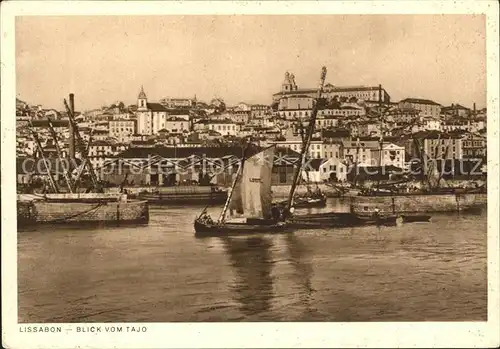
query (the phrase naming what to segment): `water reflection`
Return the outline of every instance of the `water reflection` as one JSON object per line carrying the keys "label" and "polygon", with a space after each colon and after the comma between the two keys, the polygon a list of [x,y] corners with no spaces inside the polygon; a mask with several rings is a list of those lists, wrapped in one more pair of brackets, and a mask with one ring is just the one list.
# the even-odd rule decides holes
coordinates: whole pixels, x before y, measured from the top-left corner
{"label": "water reflection", "polygon": [[271,250],[273,245],[271,240],[263,237],[257,237],[239,238],[221,238],[226,251],[237,278],[230,287],[235,299],[240,305],[240,311],[245,315],[250,316],[270,312],[273,295],[273,281],[271,275],[273,263],[272,254]]}
{"label": "water reflection", "polygon": [[306,312],[311,312],[310,306],[313,295],[315,291],[312,285],[313,269],[310,257],[311,253],[295,234],[287,234],[285,237],[286,246],[290,261],[294,272],[290,275],[292,280],[300,290],[299,303],[305,307]]}

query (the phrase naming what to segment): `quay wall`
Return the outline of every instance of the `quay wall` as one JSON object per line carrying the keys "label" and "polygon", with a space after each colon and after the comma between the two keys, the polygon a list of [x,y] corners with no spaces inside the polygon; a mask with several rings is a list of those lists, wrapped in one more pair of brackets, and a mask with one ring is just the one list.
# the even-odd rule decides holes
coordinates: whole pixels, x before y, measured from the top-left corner
{"label": "quay wall", "polygon": [[395,213],[417,213],[440,212],[457,212],[478,209],[485,207],[487,202],[487,194],[437,194],[433,195],[409,195],[405,196],[401,195],[387,196],[359,196],[351,197],[351,207],[354,212],[359,213],[373,212],[377,209],[382,213],[390,214]]}
{"label": "quay wall", "polygon": [[17,194],[17,200],[20,201],[45,200],[45,199],[68,200],[90,200],[92,199],[97,200],[101,200],[116,201],[123,196],[118,192],[114,193],[59,193],[37,194]]}
{"label": "quay wall", "polygon": [[[134,201],[120,202],[122,201],[95,203],[75,202],[68,203],[63,202],[32,201],[30,204],[18,202],[18,224],[49,223],[83,223],[87,222],[102,223],[147,223],[149,220],[149,207],[147,201]],[[25,208],[29,205],[30,209]]]}
{"label": "quay wall", "polygon": [[[208,186],[188,186],[158,187],[129,187],[125,186],[124,189],[126,189],[128,193],[133,194],[137,194],[141,192],[153,193],[158,192],[166,195],[171,194],[208,194],[212,192],[212,187]],[[105,188],[105,192],[111,195],[120,193],[120,188],[116,187],[109,188]]]}

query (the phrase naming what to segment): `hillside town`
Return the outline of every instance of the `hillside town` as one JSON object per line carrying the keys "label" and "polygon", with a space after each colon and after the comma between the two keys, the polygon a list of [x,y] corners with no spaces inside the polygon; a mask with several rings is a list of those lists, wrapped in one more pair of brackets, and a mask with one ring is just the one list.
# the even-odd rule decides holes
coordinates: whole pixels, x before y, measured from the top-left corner
{"label": "hillside town", "polygon": [[[226,165],[234,158],[242,158],[242,148],[249,140],[260,148],[276,144],[280,155],[273,170],[273,184],[290,184],[294,166],[302,147],[302,136],[319,89],[299,87],[292,73],[286,72],[280,89],[270,97],[270,104],[252,104],[243,102],[230,106],[221,98],[215,98],[208,102],[197,99],[196,95],[190,98],[166,97],[156,101],[149,98],[145,87],[138,88],[137,103],[126,106],[121,100],[109,106],[74,112],[78,130],[88,149],[88,157],[98,177],[110,185],[119,185],[124,179],[108,169],[119,162],[143,168],[159,163],[172,170],[163,176],[151,169],[128,179],[128,185],[170,186],[185,183],[201,183],[198,171],[178,171],[188,159],[222,159]],[[487,110],[474,105],[466,106],[456,103],[445,106],[434,100],[410,97],[397,101],[392,100],[390,94],[383,86],[338,86],[326,84],[318,108],[314,134],[310,145],[308,167],[304,169],[308,181],[319,183],[352,181],[352,169],[386,168],[396,173],[410,172],[413,162],[423,150],[428,158],[445,164],[466,163],[467,173],[450,173],[453,178],[472,176],[472,168],[482,176],[486,175],[486,150]],[[64,110],[48,109],[16,98],[18,184],[27,184],[33,174],[43,173],[44,169],[19,166],[27,158],[40,158],[41,154],[32,135],[32,129],[37,134],[45,156],[50,159],[71,156],[68,113]],[[216,176],[211,182],[225,186],[231,179]],[[49,120],[56,135],[56,139],[48,126]]]}

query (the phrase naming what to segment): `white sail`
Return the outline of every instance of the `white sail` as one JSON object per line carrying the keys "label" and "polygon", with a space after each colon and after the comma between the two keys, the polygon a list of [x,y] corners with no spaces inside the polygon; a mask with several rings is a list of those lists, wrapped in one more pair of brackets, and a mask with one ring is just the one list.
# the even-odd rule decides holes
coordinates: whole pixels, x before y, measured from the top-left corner
{"label": "white sail", "polygon": [[245,160],[243,166],[243,171],[238,174],[237,181],[234,186],[229,204],[229,214],[231,217],[262,218],[266,219],[271,217],[271,206],[272,202],[271,185],[271,179],[274,160],[275,146],[271,146]]}

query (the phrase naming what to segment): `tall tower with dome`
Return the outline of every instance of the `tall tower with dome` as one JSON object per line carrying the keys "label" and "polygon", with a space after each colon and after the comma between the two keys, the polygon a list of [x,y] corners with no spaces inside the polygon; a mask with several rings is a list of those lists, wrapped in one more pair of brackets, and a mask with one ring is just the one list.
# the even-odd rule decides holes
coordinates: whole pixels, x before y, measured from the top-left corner
{"label": "tall tower with dome", "polygon": [[145,111],[148,109],[147,98],[147,97],[144,91],[143,86],[141,86],[141,89],[139,94],[138,97],[137,103],[138,111]]}
{"label": "tall tower with dome", "polygon": [[282,92],[286,92],[297,91],[298,88],[296,83],[295,80],[294,74],[291,74],[288,72],[285,73],[285,78],[282,85]]}

